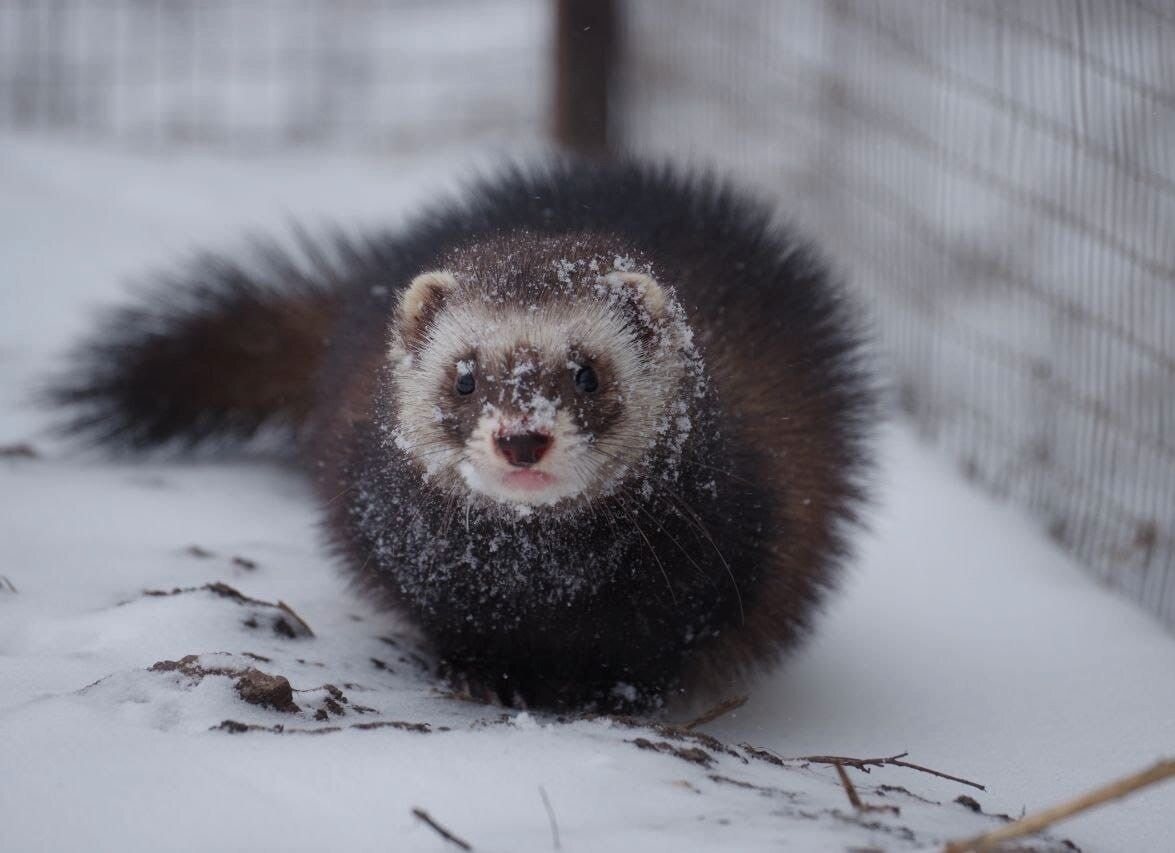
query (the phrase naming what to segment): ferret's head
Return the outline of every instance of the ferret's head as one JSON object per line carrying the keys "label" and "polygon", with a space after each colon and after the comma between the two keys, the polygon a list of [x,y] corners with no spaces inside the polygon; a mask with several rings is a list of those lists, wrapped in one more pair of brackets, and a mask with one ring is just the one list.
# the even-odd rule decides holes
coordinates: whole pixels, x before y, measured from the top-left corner
{"label": "ferret's head", "polygon": [[395,445],[418,464],[426,478],[446,491],[512,506],[524,513],[539,506],[570,506],[608,492],[645,472],[656,448],[679,449],[690,429],[688,399],[701,374],[682,311],[671,291],[626,257],[589,255],[575,242],[529,238],[514,244],[481,247],[456,254],[443,267],[418,275],[402,293],[392,330],[390,352],[396,411]]}

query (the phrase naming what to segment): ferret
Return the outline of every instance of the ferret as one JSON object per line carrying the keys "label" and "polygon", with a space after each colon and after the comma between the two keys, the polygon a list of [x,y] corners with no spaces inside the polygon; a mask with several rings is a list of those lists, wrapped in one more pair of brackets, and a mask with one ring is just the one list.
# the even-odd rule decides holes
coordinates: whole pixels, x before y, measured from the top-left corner
{"label": "ferret", "polygon": [[78,351],[49,396],[70,410],[67,430],[112,447],[194,446],[282,433],[315,481],[331,546],[367,594],[389,604],[419,626],[453,683],[479,697],[523,707],[623,711],[655,709],[670,698],[729,688],[733,679],[778,659],[807,632],[819,605],[838,580],[866,497],[875,399],[859,317],[816,250],[773,219],[771,209],[713,176],[631,161],[608,163],[560,162],[509,168],[433,205],[403,230],[315,241],[303,235],[296,250],[263,242],[243,261],[209,253],[165,280],[138,305],[117,311]]}

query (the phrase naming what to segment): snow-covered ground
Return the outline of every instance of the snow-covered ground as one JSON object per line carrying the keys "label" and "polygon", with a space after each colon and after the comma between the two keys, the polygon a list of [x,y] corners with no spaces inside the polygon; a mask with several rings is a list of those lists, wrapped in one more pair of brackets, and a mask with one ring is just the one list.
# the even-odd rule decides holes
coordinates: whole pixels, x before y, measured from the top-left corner
{"label": "snow-covered ground", "polygon": [[[857,570],[811,643],[784,668],[753,683],[747,705],[702,728],[731,747],[609,721],[563,721],[463,702],[444,694],[415,655],[407,627],[351,594],[319,544],[311,493],[297,472],[265,458],[109,461],[46,439],[45,418],[24,402],[33,382],[89,321],[89,308],[119,298],[125,282],[200,244],[232,245],[246,229],[281,229],[290,222],[393,222],[470,164],[463,152],[441,151],[412,160],[304,156],[228,159],[191,155],[140,157],[96,152],[28,138],[0,140],[0,445],[30,444],[38,456],[0,459],[0,850],[456,850],[410,812],[420,807],[480,851],[548,851],[554,847],[552,816],[565,851],[933,849],[998,823],[952,801],[967,793],[991,813],[1034,810],[1175,752],[1175,641],[1147,616],[1095,585],[1016,513],[973,492],[903,427],[885,435],[882,497]],[[1089,851],[1170,850],[1175,784],[1073,820],[1056,831]],[[985,792],[897,767],[852,774],[867,803],[897,805],[901,813],[853,813],[831,767],[755,760],[740,742],[787,756],[831,754],[871,757],[910,751],[910,760],[986,784]],[[283,711],[244,701],[251,688],[275,687],[249,668],[288,678],[293,694],[266,693]]]}

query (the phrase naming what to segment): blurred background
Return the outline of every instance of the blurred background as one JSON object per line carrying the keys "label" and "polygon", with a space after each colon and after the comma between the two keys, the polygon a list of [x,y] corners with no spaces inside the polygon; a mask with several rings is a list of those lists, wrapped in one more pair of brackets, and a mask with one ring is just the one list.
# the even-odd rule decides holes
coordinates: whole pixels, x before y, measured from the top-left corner
{"label": "blurred background", "polygon": [[825,247],[870,311],[896,406],[970,479],[1017,506],[1101,581],[1175,626],[1175,147],[1175,7],[1163,0],[939,0],[739,0],[0,0],[0,130],[13,135],[164,156],[196,150],[246,157],[295,150],[397,157],[441,149],[516,153],[556,146],[603,158],[627,151],[719,167],[755,189]]}

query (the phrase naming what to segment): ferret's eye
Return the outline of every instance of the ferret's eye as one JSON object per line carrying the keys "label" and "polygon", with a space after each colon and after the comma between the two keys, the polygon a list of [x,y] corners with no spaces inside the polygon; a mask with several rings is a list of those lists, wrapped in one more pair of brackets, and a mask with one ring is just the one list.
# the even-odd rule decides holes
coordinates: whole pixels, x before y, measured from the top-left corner
{"label": "ferret's eye", "polygon": [[591,393],[596,391],[599,386],[598,378],[594,369],[590,366],[584,366],[579,368],[574,377],[574,383],[577,390],[584,393]]}
{"label": "ferret's eye", "polygon": [[459,375],[455,383],[455,389],[458,394],[463,395],[469,395],[475,390],[476,384],[475,378],[472,372],[466,372]]}

